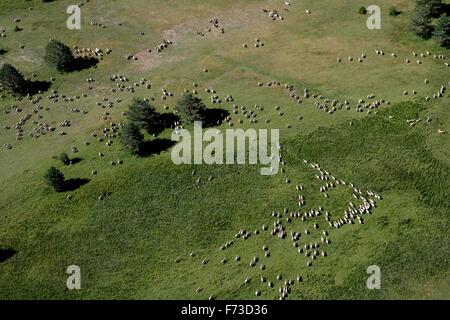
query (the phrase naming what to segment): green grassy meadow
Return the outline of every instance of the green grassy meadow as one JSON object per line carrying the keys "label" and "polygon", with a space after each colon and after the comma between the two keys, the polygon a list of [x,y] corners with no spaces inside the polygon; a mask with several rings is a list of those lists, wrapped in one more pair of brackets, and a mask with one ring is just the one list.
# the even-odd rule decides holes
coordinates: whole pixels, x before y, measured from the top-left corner
{"label": "green grassy meadow", "polygon": [[[27,97],[19,101],[5,92],[0,100],[0,145],[11,144],[13,149],[0,148],[0,248],[13,248],[17,253],[0,263],[0,299],[209,299],[278,299],[278,288],[288,279],[301,275],[304,281],[294,283],[289,299],[450,299],[450,115],[448,91],[440,98],[425,101],[450,83],[449,68],[433,55],[448,55],[448,51],[407,31],[414,0],[378,1],[382,11],[382,30],[368,30],[366,24],[367,17],[357,14],[360,6],[369,4],[363,1],[292,1],[286,12],[282,1],[269,0],[201,1],[161,0],[89,1],[81,8],[82,30],[66,29],[66,9],[72,1],[58,0],[53,2],[6,0],[0,1],[0,29],[5,29],[6,38],[0,38],[0,63],[11,63],[28,77],[35,72],[38,80],[54,79],[48,92],[41,93],[40,110]],[[170,113],[184,89],[193,90],[193,82],[197,83],[198,96],[210,107],[229,111],[233,128],[279,128],[285,171],[273,176],[261,176],[258,165],[173,165],[169,149],[144,157],[130,156],[114,138],[111,147],[93,137],[112,122],[120,124],[133,97],[152,98],[157,111]],[[308,259],[294,248],[288,235],[283,241],[269,234],[274,222],[273,211],[303,212],[321,206],[339,219],[350,201],[354,201],[351,185],[334,187],[325,199],[314,169],[304,163],[303,159],[320,164],[321,168],[363,190],[370,190],[383,196],[370,215],[364,215],[364,224],[345,225],[338,229],[329,227],[323,216],[284,224],[288,232],[310,230],[310,235],[302,234],[298,243],[320,242],[322,229],[328,230],[331,244],[319,248],[328,254],[306,265]],[[63,75],[48,67],[42,58],[49,38],[59,39],[71,47],[112,49],[96,67]],[[90,179],[76,190],[56,193],[44,184],[42,176],[51,165],[60,168],[67,178]],[[126,87],[145,78],[153,87],[137,86],[134,93],[110,90],[116,86],[109,79],[114,73],[129,77]],[[67,266],[79,265],[82,273],[82,290],[67,290]],[[382,290],[368,290],[366,268],[378,264],[382,275]],[[324,101],[313,93],[330,100],[350,101],[350,111],[343,107],[330,114],[313,105]],[[367,100],[369,93],[386,102],[370,113],[354,111],[359,99]],[[39,139],[29,137],[35,118],[57,128]],[[16,142],[12,125],[28,112],[34,114],[24,127],[24,139]],[[233,104],[257,112],[258,123],[251,123],[241,113],[233,114]],[[242,228],[253,234],[246,240],[240,239],[224,251],[220,248]],[[50,156],[65,152],[82,160],[67,167]],[[160,53],[147,53],[165,38],[175,43]],[[206,30],[212,17],[217,17],[226,33]],[[74,100],[53,102],[47,98],[52,89]],[[304,185],[305,207],[298,208],[296,184]],[[212,104],[205,88],[215,88],[223,103]],[[261,9],[277,9],[285,19],[273,21]],[[283,84],[290,83],[303,102],[299,104],[290,97]],[[110,109],[97,106],[105,97],[115,104]],[[392,18],[387,12],[393,4],[403,13]],[[175,94],[162,101],[161,87]],[[124,59],[127,53],[139,56],[137,62]],[[260,280],[261,275],[274,283],[273,289]],[[253,256],[260,257],[256,267],[248,266]],[[72,126],[61,128],[57,125],[68,118]],[[263,244],[269,245],[270,258],[264,257]],[[158,137],[170,140],[170,128]],[[104,29],[91,25],[91,20],[105,24]],[[308,88],[312,97],[303,99],[303,89]],[[255,38],[262,40],[264,47],[255,48]],[[406,120],[421,118],[413,127]],[[432,54],[414,58],[412,52]],[[70,111],[74,108],[89,111],[85,114]],[[226,95],[232,95],[235,102],[225,102]],[[357,60],[363,52],[367,56],[360,64]],[[80,152],[71,154],[71,146],[77,146]],[[11,110],[12,105],[22,108],[21,113]],[[275,79],[282,85],[266,86]],[[217,129],[232,128],[224,122]],[[384,50],[385,56],[377,55],[374,50]],[[124,164],[109,164],[120,158]],[[24,29],[14,33],[15,24]]]}

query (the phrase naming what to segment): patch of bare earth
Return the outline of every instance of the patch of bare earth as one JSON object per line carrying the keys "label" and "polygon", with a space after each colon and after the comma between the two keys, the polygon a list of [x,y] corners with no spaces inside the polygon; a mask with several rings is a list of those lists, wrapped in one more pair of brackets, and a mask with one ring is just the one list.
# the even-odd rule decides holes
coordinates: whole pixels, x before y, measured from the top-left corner
{"label": "patch of bare earth", "polygon": [[[259,11],[253,7],[246,10],[238,10],[233,8],[224,12],[217,16],[220,22],[220,26],[218,29],[213,27],[208,21],[215,17],[192,18],[176,25],[172,28],[164,31],[161,36],[161,42],[164,40],[171,40],[173,44],[161,52],[156,52],[155,48],[159,43],[153,44],[144,50],[134,54],[138,59],[135,63],[141,71],[147,71],[155,69],[164,63],[175,63],[183,60],[187,56],[175,56],[170,54],[171,47],[187,46],[197,43],[202,40],[216,40],[223,36],[220,31],[220,28],[228,29],[241,28],[245,25],[252,25],[251,18],[260,17]],[[202,32],[206,35],[204,37],[200,36],[197,32]],[[211,32],[206,31],[208,27],[211,27]],[[153,52],[148,52],[149,48]]]}

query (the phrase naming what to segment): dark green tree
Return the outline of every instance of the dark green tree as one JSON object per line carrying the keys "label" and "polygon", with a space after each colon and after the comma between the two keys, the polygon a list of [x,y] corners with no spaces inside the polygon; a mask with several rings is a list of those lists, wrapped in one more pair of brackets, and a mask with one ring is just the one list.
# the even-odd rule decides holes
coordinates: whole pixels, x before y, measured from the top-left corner
{"label": "dark green tree", "polygon": [[23,76],[16,68],[9,64],[4,64],[0,69],[0,85],[4,88],[10,92],[14,94],[18,94],[22,95],[26,93],[28,86],[28,82]]}
{"label": "dark green tree", "polygon": [[127,117],[130,123],[135,124],[139,128],[146,130],[150,134],[158,134],[163,130],[163,126],[160,114],[156,112],[154,107],[151,104],[144,100],[136,98],[134,98],[128,110]]}
{"label": "dark green tree", "polygon": [[63,43],[59,41],[51,39],[46,47],[46,51],[44,59],[47,63],[61,72],[67,72],[72,70],[74,66],[75,59],[69,47]]}
{"label": "dark green tree", "polygon": [[365,15],[366,13],[367,15],[367,9],[363,6],[362,5],[359,9],[359,14]]}
{"label": "dark green tree", "polygon": [[417,0],[416,3],[416,9],[419,8],[423,8],[428,14],[431,18],[436,18],[440,16],[444,9],[444,5],[442,1],[443,0]]}
{"label": "dark green tree", "polygon": [[132,123],[128,123],[122,130],[121,135],[121,141],[124,147],[129,150],[133,154],[138,155],[143,152],[144,141],[144,137],[139,128],[136,124]]}
{"label": "dark green tree", "polygon": [[436,18],[436,23],[434,28],[433,37],[439,45],[446,48],[450,48],[450,19],[446,14],[442,14],[437,20]]}
{"label": "dark green tree", "polygon": [[182,123],[187,124],[192,123],[195,121],[205,121],[206,107],[200,98],[196,97],[191,93],[187,93],[182,96],[178,101],[174,109],[176,113],[179,117]]}
{"label": "dark green tree", "polygon": [[65,178],[62,172],[58,169],[52,166],[46,173],[44,176],[44,180],[46,184],[54,188],[55,191],[58,192],[62,191],[64,187]]}
{"label": "dark green tree", "polygon": [[412,15],[411,22],[411,30],[417,35],[425,39],[428,39],[432,36],[433,28],[431,24],[432,20],[428,6],[417,6],[414,11]]}

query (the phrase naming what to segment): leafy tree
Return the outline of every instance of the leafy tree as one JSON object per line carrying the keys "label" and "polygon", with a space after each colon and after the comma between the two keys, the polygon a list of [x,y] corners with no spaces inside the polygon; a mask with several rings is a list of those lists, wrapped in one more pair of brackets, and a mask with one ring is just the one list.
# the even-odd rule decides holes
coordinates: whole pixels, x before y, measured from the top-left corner
{"label": "leafy tree", "polygon": [[133,154],[138,155],[142,153],[144,144],[144,137],[139,128],[135,123],[129,123],[122,129],[121,138],[122,143],[126,149],[128,149]]}
{"label": "leafy tree", "polygon": [[438,44],[443,47],[448,48],[450,47],[450,19],[446,14],[442,14],[437,20],[436,18],[436,22],[433,34],[433,38],[437,41]]}
{"label": "leafy tree", "polygon": [[417,0],[416,3],[416,8],[423,8],[428,14],[431,18],[436,18],[440,16],[443,11],[444,7],[442,0]]}
{"label": "leafy tree", "polygon": [[188,93],[183,95],[177,103],[175,107],[175,111],[179,117],[182,122],[186,124],[191,123],[195,121],[205,121],[206,107],[200,98],[196,97],[192,93]]}
{"label": "leafy tree", "polygon": [[130,123],[135,124],[139,128],[146,130],[150,134],[157,134],[161,132],[163,128],[163,126],[160,114],[156,112],[154,107],[146,101],[141,99],[135,98],[132,102],[127,113],[127,117]]}
{"label": "leafy tree", "polygon": [[62,191],[64,186],[65,178],[62,172],[58,169],[52,166],[46,173],[44,176],[44,180],[46,184],[54,188],[55,191],[58,192]]}
{"label": "leafy tree", "polygon": [[59,41],[51,39],[47,45],[46,50],[45,56],[44,58],[47,63],[61,72],[67,72],[72,70],[75,59],[69,47],[63,43]]}
{"label": "leafy tree", "polygon": [[366,13],[367,15],[367,9],[363,6],[362,5],[359,9],[359,14],[365,15]]}
{"label": "leafy tree", "polygon": [[18,94],[22,95],[26,93],[28,85],[28,81],[24,79],[23,75],[19,72],[16,68],[9,64],[4,64],[0,69],[0,85],[11,93]]}
{"label": "leafy tree", "polygon": [[68,165],[70,164],[70,160],[67,154],[65,153],[61,153],[58,157],[58,158],[63,164]]}
{"label": "leafy tree", "polygon": [[417,35],[425,39],[429,39],[432,35],[433,29],[432,24],[431,26],[432,19],[430,15],[429,8],[425,6],[417,6],[412,16],[411,21],[411,30]]}

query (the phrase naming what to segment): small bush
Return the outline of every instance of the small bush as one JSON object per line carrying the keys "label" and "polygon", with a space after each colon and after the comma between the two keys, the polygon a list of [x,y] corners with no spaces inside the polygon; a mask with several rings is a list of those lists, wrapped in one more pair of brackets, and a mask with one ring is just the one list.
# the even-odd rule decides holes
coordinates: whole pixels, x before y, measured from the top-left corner
{"label": "small bush", "polygon": [[396,16],[400,14],[400,10],[399,12],[395,7],[391,7],[389,10],[389,15],[392,16]]}
{"label": "small bush", "polygon": [[445,5],[442,0],[416,0],[416,9],[420,8],[426,11],[428,15],[432,18],[438,18],[445,10]]}
{"label": "small bush", "polygon": [[436,21],[435,27],[433,33],[433,37],[436,42],[442,47],[446,48],[450,48],[450,19],[446,14],[442,14]]}
{"label": "small bush", "polygon": [[143,151],[144,143],[145,143],[143,134],[141,132],[139,127],[134,123],[129,123],[122,129],[121,136],[121,141],[124,147],[129,150],[132,154],[136,155],[140,155]]}
{"label": "small bush", "polygon": [[412,15],[411,20],[411,31],[415,33],[418,36],[425,39],[429,39],[433,32],[432,19],[430,15],[427,7],[416,7]]}
{"label": "small bush", "polygon": [[50,167],[44,176],[44,180],[46,184],[52,187],[53,187],[56,192],[60,192],[63,190],[64,186],[65,178],[63,173],[58,169],[54,167]]}
{"label": "small bush", "polygon": [[63,43],[59,41],[51,39],[46,47],[46,51],[44,59],[50,66],[55,67],[58,71],[63,72],[67,72],[72,71],[74,67],[75,59],[69,47]]}
{"label": "small bush", "polygon": [[191,93],[187,93],[182,96],[177,102],[175,109],[176,114],[180,119],[183,124],[191,124],[195,121],[204,121],[206,113],[206,107],[200,98],[196,97]]}
{"label": "small bush", "polygon": [[359,14],[365,15],[366,13],[367,15],[367,9],[363,6],[361,6],[359,10]]}
{"label": "small bush", "polygon": [[28,83],[20,72],[16,68],[9,64],[4,64],[0,69],[0,86],[1,86],[11,93],[15,94],[24,95],[26,92],[28,87]]}
{"label": "small bush", "polygon": [[160,133],[164,128],[161,120],[161,116],[150,103],[142,99],[134,98],[130,106],[128,111],[127,116],[129,123],[132,123],[141,129],[145,130],[152,135],[156,135]]}
{"label": "small bush", "polygon": [[58,157],[59,160],[65,165],[69,165],[71,163],[70,159],[66,153],[61,153]]}

